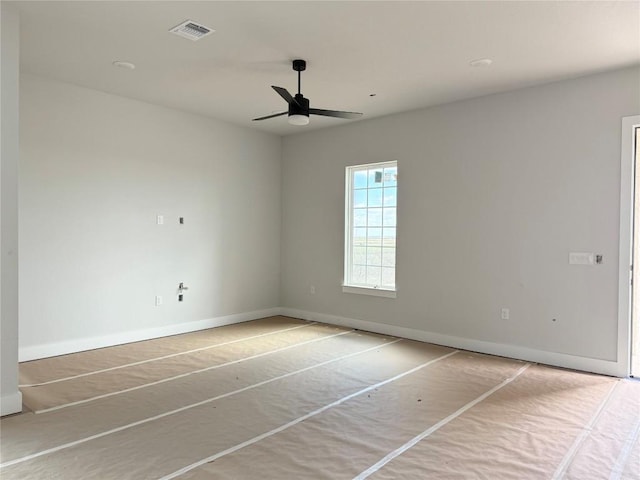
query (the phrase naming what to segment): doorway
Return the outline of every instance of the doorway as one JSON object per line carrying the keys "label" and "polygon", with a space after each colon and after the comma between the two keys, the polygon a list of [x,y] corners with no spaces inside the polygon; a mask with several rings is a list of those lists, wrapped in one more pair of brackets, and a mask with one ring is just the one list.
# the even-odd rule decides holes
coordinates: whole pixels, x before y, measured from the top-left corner
{"label": "doorway", "polygon": [[626,377],[630,375],[640,379],[640,150],[640,115],[622,117],[621,153],[620,214],[618,304],[618,338],[616,366],[617,376]]}

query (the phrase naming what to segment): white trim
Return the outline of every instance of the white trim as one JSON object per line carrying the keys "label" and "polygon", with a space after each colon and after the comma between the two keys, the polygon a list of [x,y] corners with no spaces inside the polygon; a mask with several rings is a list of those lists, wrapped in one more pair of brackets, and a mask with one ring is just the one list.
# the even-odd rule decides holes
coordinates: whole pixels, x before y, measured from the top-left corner
{"label": "white trim", "polygon": [[351,318],[287,308],[281,308],[281,315],[324,323],[342,326],[388,335],[430,343],[471,351],[561,367],[619,377],[627,377],[626,373],[621,370],[618,362],[534,349],[522,346],[496,343],[447,335],[416,329]]}
{"label": "white trim", "polygon": [[0,399],[0,416],[3,416],[22,412],[22,393],[18,391],[8,395],[3,395]]}
{"label": "white trim", "polygon": [[356,169],[360,168],[365,169],[370,169],[372,166],[373,168],[380,167],[384,167],[384,166],[397,164],[397,160],[389,160],[387,161],[370,163],[362,164],[348,165],[346,166],[347,168]]}
{"label": "white trim", "polygon": [[[20,361],[25,361],[143,340],[190,332],[248,321],[266,317],[280,315],[342,326],[436,344],[494,355],[619,377],[628,377],[628,367],[618,359],[617,362],[534,349],[516,345],[502,344],[440,334],[432,332],[387,324],[284,307],[268,309],[231,315],[193,322],[107,336],[22,348],[20,352]],[[626,352],[629,349],[627,336]],[[3,409],[5,400],[3,396]]]}
{"label": "white trim", "polygon": [[19,362],[44,358],[117,345],[162,337],[191,332],[273,316],[280,314],[281,308],[274,308],[234,314],[196,321],[169,325],[96,337],[83,338],[54,343],[23,347],[19,349]]}
{"label": "white trim", "polygon": [[633,128],[640,126],[640,115],[622,117],[621,149],[620,212],[619,256],[618,305],[618,335],[617,354],[618,376],[628,376],[630,372],[630,341],[631,319],[631,303],[630,268],[632,264],[632,239],[633,217],[634,183],[634,162],[633,157],[634,141]]}
{"label": "white trim", "polygon": [[389,290],[380,288],[362,287],[348,286],[344,285],[342,288],[343,293],[347,293],[367,295],[374,296],[390,298],[396,298],[396,290]]}
{"label": "white trim", "polygon": [[352,241],[352,237],[351,226],[353,222],[353,215],[351,206],[352,202],[351,171],[349,165],[345,169],[345,205],[344,228],[344,240],[343,263],[343,282],[346,282],[349,277],[349,273],[351,266],[351,258],[350,249]]}
{"label": "white trim", "polygon": [[[389,167],[398,169],[398,160],[392,160],[390,161],[346,166],[345,171],[345,222],[343,266],[344,266],[343,279],[343,292],[395,298],[395,295],[385,294],[370,293],[360,290],[345,290],[345,288],[373,289],[381,287],[372,285],[358,285],[351,282],[351,278],[353,267],[353,258],[352,254],[353,242],[352,236],[354,226],[353,209],[353,192],[354,194],[353,178],[354,172],[361,171],[368,171],[372,169]],[[396,205],[396,221],[395,226],[386,228],[393,228],[397,231],[397,202]],[[384,233],[384,218],[380,227]],[[397,256],[397,242],[393,253]],[[394,282],[396,277],[396,267],[394,264]],[[384,193],[384,188],[392,188],[390,187],[384,187],[384,180],[382,186]],[[370,190],[368,182],[365,190]],[[367,268],[376,266],[367,264]],[[387,288],[386,291],[394,291]],[[367,213],[369,208],[375,207],[367,207]],[[392,268],[383,266],[382,268]]]}

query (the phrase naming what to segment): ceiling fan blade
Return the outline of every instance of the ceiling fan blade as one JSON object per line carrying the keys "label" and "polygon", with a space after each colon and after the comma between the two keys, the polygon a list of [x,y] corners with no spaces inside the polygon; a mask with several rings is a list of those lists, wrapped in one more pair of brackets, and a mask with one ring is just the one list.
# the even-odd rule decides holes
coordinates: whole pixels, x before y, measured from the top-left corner
{"label": "ceiling fan blade", "polygon": [[347,119],[355,119],[359,118],[364,114],[356,112],[350,112],[329,110],[310,108],[309,111],[310,114],[332,117]]}
{"label": "ceiling fan blade", "polygon": [[289,112],[284,112],[278,113],[261,117],[257,118],[255,118],[251,121],[258,121],[272,118],[284,115],[285,115]]}
{"label": "ceiling fan blade", "polygon": [[276,86],[272,86],[273,89],[289,104],[294,104],[300,106],[296,99],[284,88]]}

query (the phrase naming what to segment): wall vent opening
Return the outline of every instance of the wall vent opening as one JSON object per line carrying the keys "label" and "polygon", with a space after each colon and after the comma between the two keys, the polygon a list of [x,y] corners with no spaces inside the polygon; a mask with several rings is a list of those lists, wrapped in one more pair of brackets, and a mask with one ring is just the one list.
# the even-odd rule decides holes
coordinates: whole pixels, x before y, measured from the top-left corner
{"label": "wall vent opening", "polygon": [[188,20],[174,27],[169,30],[170,32],[187,39],[194,41],[196,41],[216,31],[198,23]]}

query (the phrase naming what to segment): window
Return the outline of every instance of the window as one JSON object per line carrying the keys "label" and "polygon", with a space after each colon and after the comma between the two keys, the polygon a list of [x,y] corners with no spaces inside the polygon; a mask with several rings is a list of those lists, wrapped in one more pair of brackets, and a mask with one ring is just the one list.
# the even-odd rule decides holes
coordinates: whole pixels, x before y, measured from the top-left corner
{"label": "window", "polygon": [[395,297],[396,281],[395,269],[396,263],[396,221],[397,199],[397,161],[346,167],[345,262],[345,270],[343,291],[350,293],[362,293],[380,296]]}

